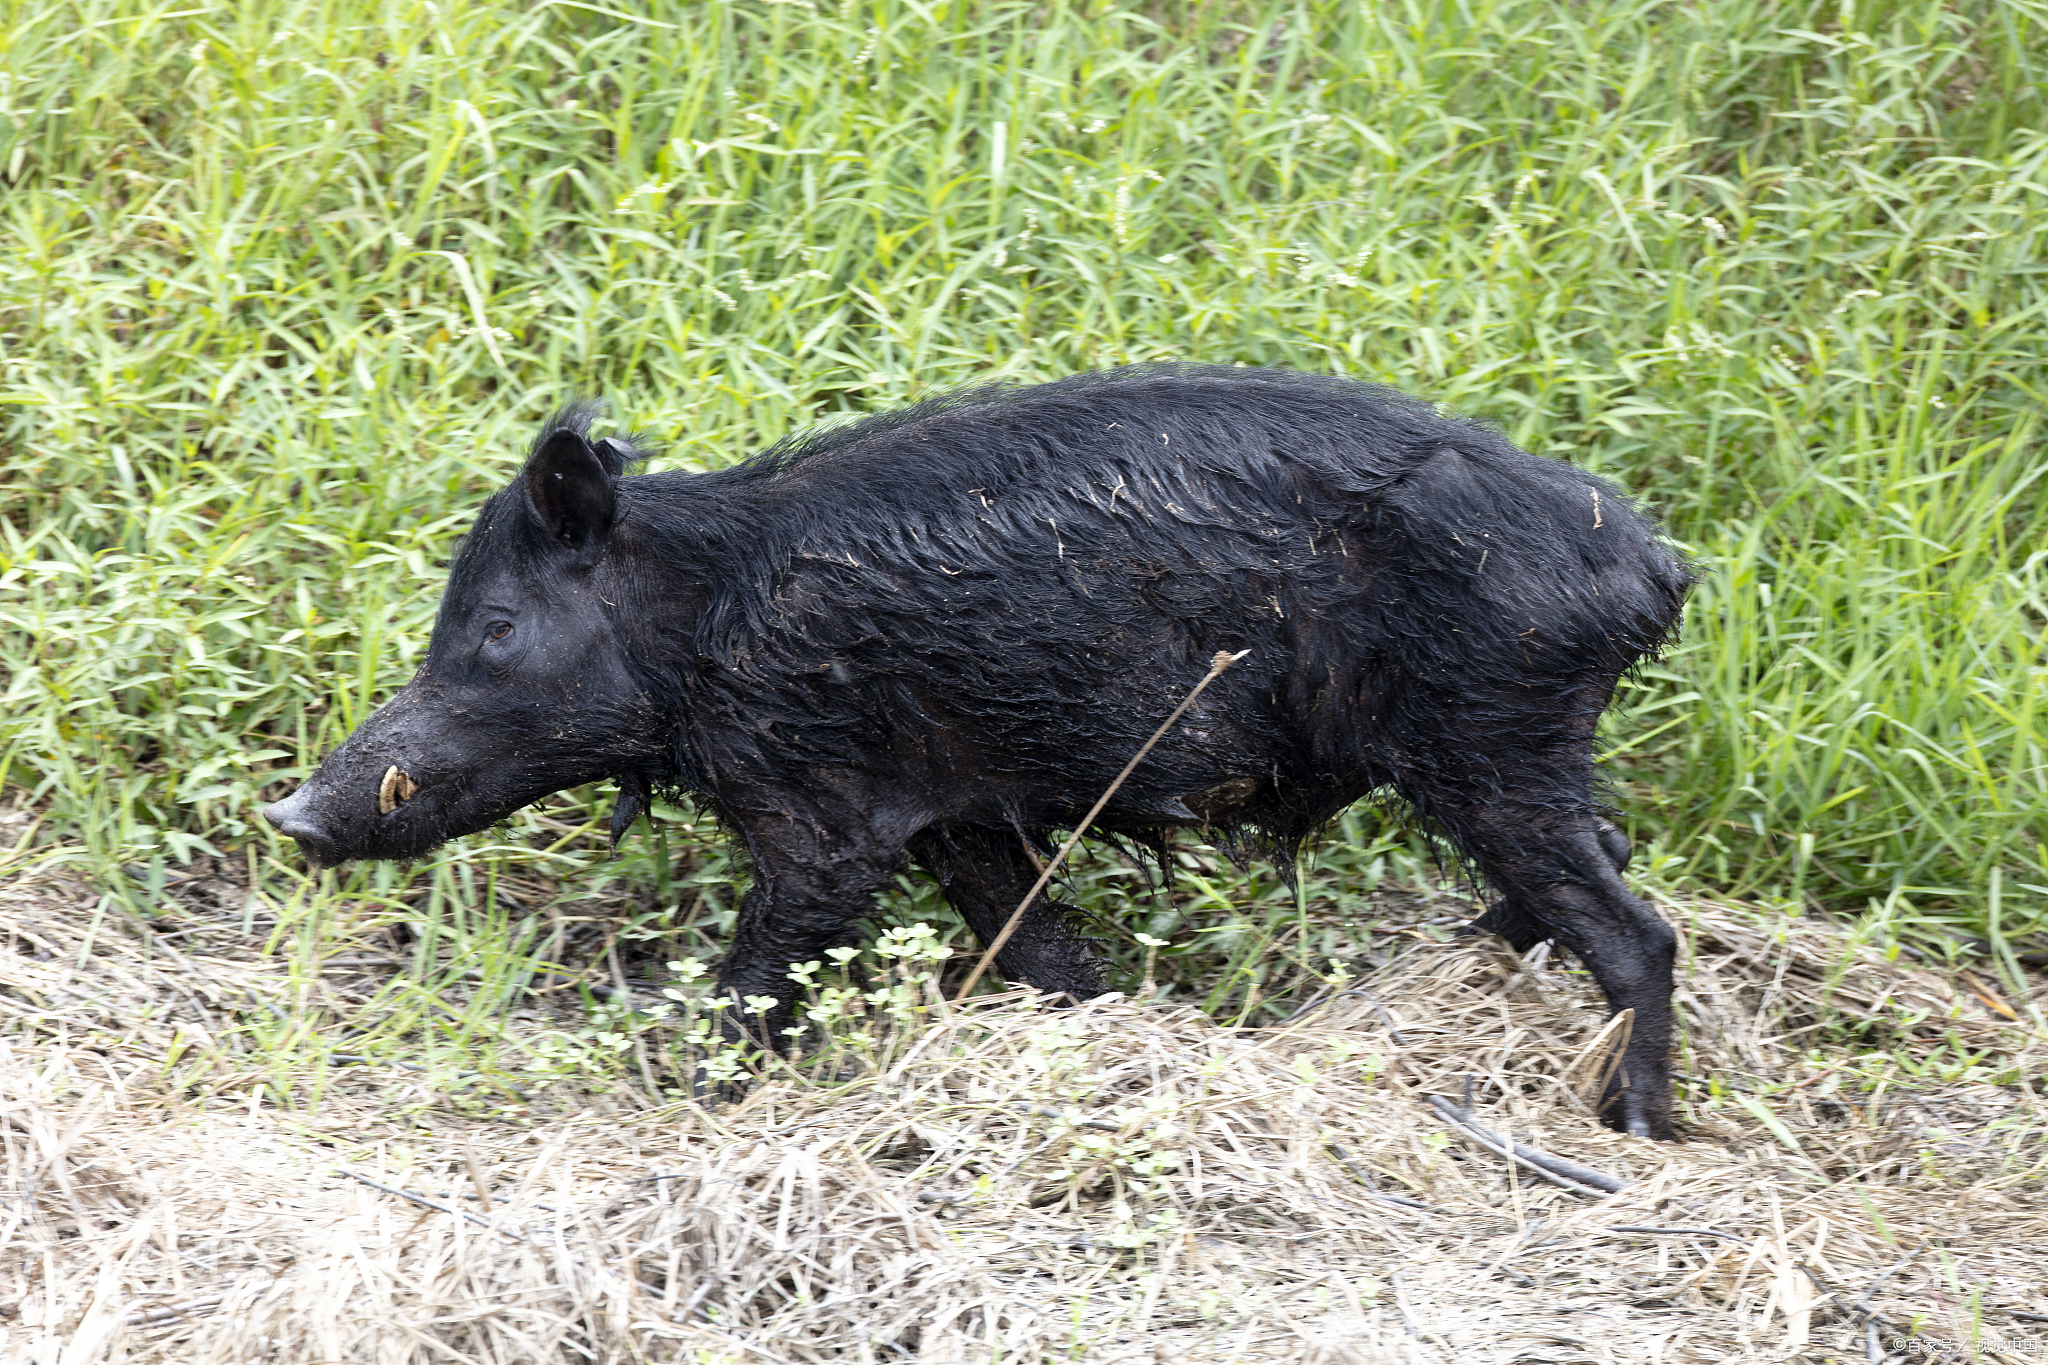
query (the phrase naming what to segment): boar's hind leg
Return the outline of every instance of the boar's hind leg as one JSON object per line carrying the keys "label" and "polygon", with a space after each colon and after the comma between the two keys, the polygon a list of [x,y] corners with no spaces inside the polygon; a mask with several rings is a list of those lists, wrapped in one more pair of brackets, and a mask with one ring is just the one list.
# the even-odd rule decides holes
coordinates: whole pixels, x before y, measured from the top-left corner
{"label": "boar's hind leg", "polygon": [[1606,1120],[1621,1131],[1661,1138],[1670,1134],[1668,1065],[1673,1023],[1671,1000],[1676,934],[1661,917],[1630,893],[1619,872],[1628,854],[1626,838],[1593,811],[1590,766],[1583,753],[1567,751],[1554,765],[1524,775],[1520,782],[1490,761],[1482,775],[1473,759],[1467,782],[1458,782],[1456,768],[1444,764],[1412,788],[1503,898],[1473,925],[1503,934],[1519,951],[1549,937],[1579,957],[1599,983],[1613,1012],[1634,1010],[1630,1039],[1612,1090],[1602,1099]]}
{"label": "boar's hind leg", "polygon": [[[1015,830],[978,826],[950,826],[928,829],[910,841],[911,855],[939,881],[948,900],[985,946],[996,938],[1038,876]],[[1041,892],[995,960],[1001,976],[1050,994],[1085,1000],[1103,993],[1105,986],[1086,944],[1070,930],[1060,909]]]}
{"label": "boar's hind leg", "polygon": [[[1519,953],[1525,953],[1551,936],[1548,927],[1523,913],[1510,899],[1502,898],[1491,903],[1487,911],[1469,924],[1463,932],[1491,932],[1506,940]],[[1621,830],[1606,820],[1600,818],[1597,823],[1599,842],[1618,874],[1626,872],[1632,857],[1632,843]]]}

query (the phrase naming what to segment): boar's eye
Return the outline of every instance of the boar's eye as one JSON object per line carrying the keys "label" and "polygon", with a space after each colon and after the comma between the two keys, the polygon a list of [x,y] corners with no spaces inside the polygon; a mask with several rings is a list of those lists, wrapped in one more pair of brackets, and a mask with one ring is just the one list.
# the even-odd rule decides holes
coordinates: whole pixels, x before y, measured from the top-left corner
{"label": "boar's eye", "polygon": [[486,629],[485,637],[488,642],[502,641],[512,633],[513,627],[511,623],[504,621],[497,621],[491,623]]}

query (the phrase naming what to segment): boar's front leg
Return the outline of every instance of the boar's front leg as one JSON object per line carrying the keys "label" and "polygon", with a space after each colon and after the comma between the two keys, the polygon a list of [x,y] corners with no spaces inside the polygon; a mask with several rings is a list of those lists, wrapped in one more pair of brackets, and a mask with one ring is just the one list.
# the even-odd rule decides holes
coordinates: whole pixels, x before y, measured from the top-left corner
{"label": "boar's front leg", "polygon": [[[949,826],[930,828],[911,839],[910,849],[916,860],[939,881],[948,900],[986,947],[1005,927],[1020,901],[1037,879],[1038,871],[1026,854],[1021,835],[1014,830],[980,826]],[[1105,986],[1087,945],[1071,931],[1061,909],[1042,893],[1036,897],[995,961],[996,970],[1004,977],[1052,995],[1066,995],[1079,1002],[1104,993]]]}
{"label": "boar's front leg", "polygon": [[[726,1028],[729,1035],[743,1028],[771,1046],[780,1046],[780,1030],[790,1025],[798,988],[788,975],[792,965],[822,959],[825,950],[846,938],[851,922],[871,913],[873,897],[902,862],[901,847],[888,847],[885,841],[835,838],[824,835],[817,823],[780,815],[772,819],[739,822],[753,865],[753,883],[741,904],[734,935],[718,974],[719,995],[726,999]],[[776,1004],[760,1014],[745,1002],[749,996],[774,998]]]}

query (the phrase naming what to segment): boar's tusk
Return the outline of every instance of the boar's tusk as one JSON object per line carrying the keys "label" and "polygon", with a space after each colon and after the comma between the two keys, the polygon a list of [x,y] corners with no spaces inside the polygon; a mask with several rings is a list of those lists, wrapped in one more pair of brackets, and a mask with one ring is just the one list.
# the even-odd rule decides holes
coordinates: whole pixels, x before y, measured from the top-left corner
{"label": "boar's tusk", "polygon": [[418,791],[418,786],[394,764],[386,772],[380,785],[378,805],[380,815],[388,815]]}

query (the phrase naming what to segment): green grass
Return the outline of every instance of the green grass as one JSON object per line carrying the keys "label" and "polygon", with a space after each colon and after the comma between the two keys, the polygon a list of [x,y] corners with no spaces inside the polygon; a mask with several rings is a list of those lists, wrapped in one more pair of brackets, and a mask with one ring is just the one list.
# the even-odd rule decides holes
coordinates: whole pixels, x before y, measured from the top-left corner
{"label": "green grass", "polygon": [[[1521,444],[1610,474],[1644,495],[1706,569],[1680,650],[1644,678],[1610,732],[1617,799],[1661,880],[2006,937],[2048,924],[2044,389],[2048,8],[2035,0],[1305,4],[855,3],[544,4],[10,0],[0,70],[0,448],[6,500],[0,523],[0,777],[38,812],[15,862],[76,863],[125,911],[151,915],[188,859],[249,869],[248,923],[314,946],[345,926],[412,923],[418,985],[468,980],[471,1019],[434,1018],[460,1041],[561,948],[533,907],[638,898],[645,952],[707,951],[731,917],[732,868],[705,821],[670,829],[671,872],[641,835],[622,863],[601,863],[592,789],[423,863],[307,884],[255,814],[407,676],[423,652],[448,548],[548,407],[593,391],[673,443],[659,464],[713,468],[803,424],[991,376],[1028,380],[1160,356],[1345,371],[1495,419]],[[1215,874],[1153,921],[1219,1010],[1242,1008],[1276,941],[1303,959],[1357,945],[1344,909],[1413,847],[1358,817],[1311,887],[1324,927],[1269,877]],[[1129,872],[1105,858],[1084,866],[1092,903],[1120,905]]]}

